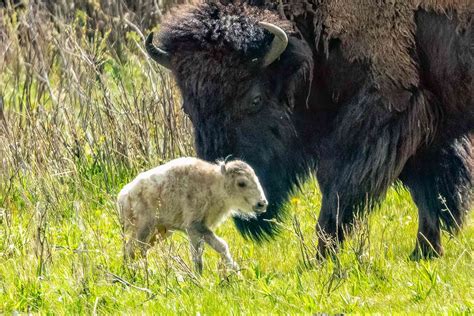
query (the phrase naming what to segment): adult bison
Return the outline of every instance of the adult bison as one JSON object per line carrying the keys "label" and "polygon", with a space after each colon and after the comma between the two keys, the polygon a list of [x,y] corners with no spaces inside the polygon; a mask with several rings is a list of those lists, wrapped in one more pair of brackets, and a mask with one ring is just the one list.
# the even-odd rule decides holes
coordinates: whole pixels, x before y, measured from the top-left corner
{"label": "adult bison", "polygon": [[274,218],[281,219],[281,207],[293,185],[314,169],[323,195],[322,207],[317,226],[320,253],[327,254],[331,240],[342,240],[357,212],[368,209],[381,200],[391,184],[399,178],[409,189],[419,210],[417,245],[412,255],[428,257],[443,254],[439,228],[454,232],[460,227],[471,203],[474,174],[473,132],[474,128],[474,55],[473,6],[471,1],[440,0],[384,1],[291,0],[272,7],[272,3],[225,3],[221,0],[183,7],[170,16],[162,26],[157,46],[153,42],[153,33],[146,40],[147,51],[154,60],[172,70],[182,93],[184,111],[189,115],[195,130],[195,145],[199,157],[210,161],[230,155],[246,160],[255,168],[271,204],[266,213],[251,221],[235,220],[240,232],[259,240],[267,238],[277,230]]}

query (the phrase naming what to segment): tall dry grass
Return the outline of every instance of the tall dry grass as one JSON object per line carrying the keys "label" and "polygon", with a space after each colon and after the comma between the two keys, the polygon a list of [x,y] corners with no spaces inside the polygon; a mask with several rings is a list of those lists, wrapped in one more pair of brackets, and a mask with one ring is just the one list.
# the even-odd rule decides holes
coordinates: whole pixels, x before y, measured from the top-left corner
{"label": "tall dry grass", "polygon": [[[0,224],[6,235],[0,236],[0,248],[7,250],[14,237],[10,225],[12,216],[30,216],[34,227],[23,239],[20,244],[26,245],[30,239],[35,239],[35,246],[40,256],[47,256],[47,244],[43,238],[47,223],[74,212],[79,200],[105,204],[113,200],[117,189],[131,174],[174,157],[192,153],[190,124],[182,113],[179,94],[168,73],[149,60],[143,48],[143,29],[131,19],[126,21],[128,27],[114,30],[114,22],[100,29],[91,29],[87,11],[74,10],[66,14],[54,14],[45,4],[31,1],[22,8],[7,6],[0,9]],[[117,21],[125,19],[118,16]]]}

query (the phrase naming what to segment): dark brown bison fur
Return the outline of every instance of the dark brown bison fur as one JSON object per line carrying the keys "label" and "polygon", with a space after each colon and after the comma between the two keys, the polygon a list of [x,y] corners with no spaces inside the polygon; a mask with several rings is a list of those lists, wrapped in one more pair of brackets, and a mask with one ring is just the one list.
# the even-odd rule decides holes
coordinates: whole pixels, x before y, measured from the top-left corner
{"label": "dark brown bison fur", "polygon": [[[275,232],[282,213],[282,205],[291,189],[303,177],[316,167],[323,198],[317,229],[320,234],[320,251],[327,252],[328,240],[323,235],[342,240],[356,213],[372,206],[382,199],[388,187],[398,178],[408,187],[419,209],[419,231],[414,255],[441,255],[440,226],[454,232],[461,226],[472,199],[474,161],[474,83],[472,10],[465,1],[390,1],[384,2],[369,0],[355,2],[330,0],[314,3],[291,1],[280,6],[258,0],[247,1],[250,5],[239,3],[227,3],[223,0],[180,9],[167,20],[160,33],[159,46],[172,55],[172,68],[183,95],[184,109],[193,121],[197,154],[203,159],[213,160],[231,155],[244,159],[253,166],[262,183],[271,204],[263,217],[249,221],[236,220],[237,226],[243,233],[261,240]],[[261,60],[269,48],[273,36],[258,25],[259,21],[271,22],[283,28],[289,36],[288,47],[277,61],[263,69]]]}
{"label": "dark brown bison fur", "polygon": [[337,39],[341,41],[344,56],[351,61],[360,60],[369,60],[372,74],[378,87],[388,98],[388,106],[397,107],[402,105],[397,103],[400,89],[408,89],[412,86],[418,86],[420,82],[417,60],[413,56],[412,51],[415,44],[414,34],[416,29],[415,11],[420,8],[450,15],[454,14],[461,21],[457,26],[457,32],[463,32],[467,28],[472,26],[471,22],[474,9],[474,2],[470,0],[426,0],[382,1],[368,0],[350,1],[328,0],[323,1],[293,0],[282,1],[281,4],[272,0],[248,0],[251,2],[277,9],[293,20],[304,19],[304,23],[296,23],[296,27],[309,26],[313,29],[315,43],[316,47],[321,39],[326,53],[330,39]]}

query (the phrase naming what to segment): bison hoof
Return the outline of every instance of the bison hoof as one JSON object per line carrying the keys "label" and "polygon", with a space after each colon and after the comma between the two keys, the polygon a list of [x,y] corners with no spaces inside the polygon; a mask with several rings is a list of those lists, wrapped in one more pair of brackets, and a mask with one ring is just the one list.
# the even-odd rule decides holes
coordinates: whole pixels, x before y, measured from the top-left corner
{"label": "bison hoof", "polygon": [[444,251],[441,245],[434,248],[430,245],[425,245],[423,246],[417,245],[411,254],[410,253],[409,259],[413,261],[417,261],[427,259],[432,259],[440,257],[444,254]]}
{"label": "bison hoof", "polygon": [[329,243],[321,240],[319,240],[316,256],[317,261],[321,261],[320,262],[324,261],[328,259],[335,259],[338,253],[338,244],[334,241]]}

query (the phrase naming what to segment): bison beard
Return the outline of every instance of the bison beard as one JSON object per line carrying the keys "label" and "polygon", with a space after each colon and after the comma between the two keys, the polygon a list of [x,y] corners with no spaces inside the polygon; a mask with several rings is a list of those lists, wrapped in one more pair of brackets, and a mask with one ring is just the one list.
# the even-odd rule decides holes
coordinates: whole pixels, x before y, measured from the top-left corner
{"label": "bison beard", "polygon": [[[440,255],[443,251],[440,239],[440,227],[452,232],[458,229],[471,205],[474,163],[473,143],[474,139],[473,38],[472,11],[463,6],[462,15],[454,9],[457,1],[430,1],[438,11],[429,11],[429,5],[411,8],[408,2],[382,9],[401,11],[379,15],[396,19],[402,14],[403,19],[381,23],[375,18],[362,17],[359,21],[366,21],[368,32],[358,24],[357,15],[353,24],[343,23],[335,12],[351,12],[351,7],[334,11],[332,0],[327,0],[313,12],[298,11],[296,6],[286,6],[286,13],[294,22],[294,28],[274,11],[241,4],[224,4],[215,1],[180,9],[161,27],[159,51],[148,45],[154,59],[172,69],[182,92],[185,110],[193,121],[197,154],[210,161],[230,154],[251,164],[259,177],[271,203],[265,216],[251,221],[236,220],[237,228],[246,235],[258,240],[266,239],[279,229],[276,221],[282,218],[283,204],[292,188],[312,170],[317,170],[317,177],[323,196],[322,207],[317,226],[320,252],[326,254],[332,240],[342,241],[356,214],[372,207],[382,199],[388,187],[398,179],[408,187],[419,209],[419,228],[414,257]],[[259,25],[261,21],[273,23],[283,29],[289,36],[288,46],[278,59],[266,67],[263,63],[274,36]],[[385,24],[399,29],[389,37],[372,28]],[[440,14],[442,3],[446,3],[452,18]],[[361,8],[354,8],[359,15],[363,15]],[[385,57],[383,47],[387,47],[389,53]],[[398,60],[400,67],[393,67]]]}

